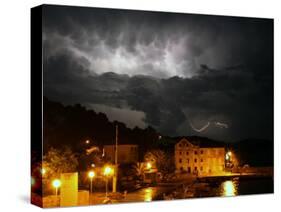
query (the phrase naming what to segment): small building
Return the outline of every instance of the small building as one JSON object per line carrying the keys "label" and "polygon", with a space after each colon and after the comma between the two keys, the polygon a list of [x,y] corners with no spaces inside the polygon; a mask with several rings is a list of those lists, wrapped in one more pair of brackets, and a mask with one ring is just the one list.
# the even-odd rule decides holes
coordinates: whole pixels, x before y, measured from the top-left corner
{"label": "small building", "polygon": [[[130,144],[121,144],[119,145],[118,146],[118,162],[119,164],[124,163],[134,163],[138,162],[139,156],[138,149],[138,145]],[[105,145],[104,148],[104,153],[105,159],[109,162],[114,163],[115,161],[115,145]]]}
{"label": "small building", "polygon": [[186,139],[187,138],[182,138],[175,146],[175,165],[177,173],[183,173],[199,175],[207,175],[205,176],[219,174],[223,172],[225,167],[225,147],[203,147],[197,144],[194,144]]}

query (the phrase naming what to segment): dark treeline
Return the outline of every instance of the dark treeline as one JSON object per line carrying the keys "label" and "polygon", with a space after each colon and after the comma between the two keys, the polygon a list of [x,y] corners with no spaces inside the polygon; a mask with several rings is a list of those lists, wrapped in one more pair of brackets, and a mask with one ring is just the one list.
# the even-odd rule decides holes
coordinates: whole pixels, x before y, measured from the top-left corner
{"label": "dark treeline", "polygon": [[132,129],[128,128],[125,124],[118,121],[110,122],[105,114],[101,113],[97,113],[93,110],[89,110],[79,104],[71,106],[65,106],[60,103],[52,101],[44,97],[43,109],[44,113],[43,130],[44,128],[44,153],[51,147],[59,148],[63,146],[70,146],[74,151],[78,152],[82,150],[86,140],[90,140],[92,144],[99,146],[107,144],[115,144],[115,127],[118,123],[119,135],[119,144],[138,144],[141,151],[142,150],[147,150],[153,146],[153,142],[157,141],[159,135],[151,126],[143,129],[136,127]]}
{"label": "dark treeline", "polygon": [[[115,144],[115,127],[118,123],[119,133],[119,144],[135,144],[139,145],[140,158],[142,158],[144,153],[149,150],[156,148],[164,150],[166,152],[171,153],[171,158],[174,151],[174,145],[183,137],[172,137],[161,135],[156,130],[151,127],[143,129],[136,127],[132,129],[127,127],[124,123],[116,121],[110,122],[105,114],[101,113],[97,113],[93,110],[89,110],[79,104],[68,106],[64,106],[63,104],[49,100],[48,98],[44,97],[43,110],[44,119],[43,123],[44,143],[44,155],[50,147],[60,148],[64,146],[71,147],[76,153],[84,150],[85,141],[90,140],[92,144],[101,147],[106,144]],[[185,136],[189,141],[202,147],[211,147],[222,146],[234,151],[237,155],[241,164],[248,164],[254,166],[264,166],[273,165],[273,142],[267,140],[251,139],[243,140],[233,143],[228,143],[197,136]]]}
{"label": "dark treeline", "polygon": [[248,164],[251,166],[273,166],[274,156],[274,145],[273,141],[269,140],[259,139],[247,139],[231,144],[231,148],[237,153],[239,162],[242,164]]}

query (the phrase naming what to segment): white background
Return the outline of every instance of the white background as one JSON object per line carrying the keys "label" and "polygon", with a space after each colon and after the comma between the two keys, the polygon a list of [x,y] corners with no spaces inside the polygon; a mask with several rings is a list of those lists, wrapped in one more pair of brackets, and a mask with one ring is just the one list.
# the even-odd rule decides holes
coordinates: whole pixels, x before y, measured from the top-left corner
{"label": "white background", "polygon": [[280,50],[281,26],[280,21],[281,7],[278,0],[230,0],[232,1],[218,0],[205,1],[201,0],[174,0],[170,1],[158,0],[95,0],[90,1],[82,0],[62,1],[64,0],[48,1],[41,1],[25,0],[11,1],[1,1],[0,12],[0,50],[1,54],[0,61],[0,178],[0,211],[37,211],[41,209],[29,204],[29,188],[30,178],[29,174],[30,125],[30,8],[43,3],[120,8],[152,10],[195,13],[275,18],[275,24],[275,141],[275,195],[264,195],[246,196],[231,198],[214,198],[164,202],[129,204],[105,206],[53,209],[51,210],[70,211],[105,211],[120,210],[124,211],[141,210],[175,211],[179,210],[190,211],[201,211],[205,210],[212,211],[276,211],[281,199],[280,196],[280,166],[281,162],[279,152],[280,154],[280,124],[279,126],[281,102],[280,99],[280,67]]}

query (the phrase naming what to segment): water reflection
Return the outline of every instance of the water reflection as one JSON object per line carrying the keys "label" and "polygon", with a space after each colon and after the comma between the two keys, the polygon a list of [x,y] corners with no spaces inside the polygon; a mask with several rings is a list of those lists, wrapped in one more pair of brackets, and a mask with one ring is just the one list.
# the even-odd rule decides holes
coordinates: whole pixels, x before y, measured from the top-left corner
{"label": "water reflection", "polygon": [[237,194],[237,182],[235,181],[229,180],[224,182],[223,182],[221,186],[221,195],[224,196],[236,196]]}
{"label": "water reflection", "polygon": [[144,201],[152,201],[153,193],[154,193],[152,189],[153,188],[146,188],[145,190]]}

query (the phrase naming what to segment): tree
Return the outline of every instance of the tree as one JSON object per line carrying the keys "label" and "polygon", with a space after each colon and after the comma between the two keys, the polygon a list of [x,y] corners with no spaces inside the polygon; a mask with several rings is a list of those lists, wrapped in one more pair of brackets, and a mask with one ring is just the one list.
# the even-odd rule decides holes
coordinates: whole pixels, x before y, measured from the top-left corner
{"label": "tree", "polygon": [[145,154],[144,158],[146,162],[150,162],[152,165],[153,166],[157,167],[157,169],[161,172],[165,174],[171,172],[173,172],[174,168],[174,163],[172,159],[173,157],[167,153],[166,153],[162,150],[158,149],[154,149],[154,150],[149,151]]}
{"label": "tree", "polygon": [[44,177],[50,178],[59,177],[61,173],[73,172],[77,171],[78,162],[77,155],[74,153],[72,151],[69,147],[65,147],[61,149],[50,148],[48,152],[43,157],[43,167],[46,171],[46,176]]}
{"label": "tree", "polygon": [[133,165],[133,169],[135,173],[138,178],[142,178],[142,177],[144,173],[145,168],[145,164],[143,163],[137,162],[139,163],[137,163]]}

